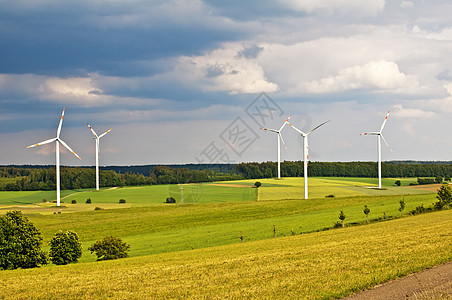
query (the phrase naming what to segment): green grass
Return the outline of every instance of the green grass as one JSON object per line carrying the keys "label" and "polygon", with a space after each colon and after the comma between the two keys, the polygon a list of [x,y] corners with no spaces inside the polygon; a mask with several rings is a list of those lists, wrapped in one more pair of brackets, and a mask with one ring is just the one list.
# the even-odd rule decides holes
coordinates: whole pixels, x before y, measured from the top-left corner
{"label": "green grass", "polygon": [[338,298],[395,278],[452,260],[452,210],[449,210],[363,226],[320,232],[298,236],[251,242],[205,249],[138,257],[113,261],[72,264],[67,266],[50,266],[28,270],[0,271],[0,299],[46,299],[53,298],[76,299],[172,299],[176,298],[211,299],[249,298],[260,299],[325,299]]}

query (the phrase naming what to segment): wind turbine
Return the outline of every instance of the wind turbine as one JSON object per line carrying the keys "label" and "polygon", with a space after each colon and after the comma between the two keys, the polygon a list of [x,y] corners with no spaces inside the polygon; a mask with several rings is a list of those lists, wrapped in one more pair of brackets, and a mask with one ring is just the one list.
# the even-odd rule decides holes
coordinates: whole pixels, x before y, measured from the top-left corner
{"label": "wind turbine", "polygon": [[60,166],[59,145],[60,143],[76,156],[78,158],[81,160],[81,157],[74,152],[64,141],[60,139],[60,135],[64,116],[65,108],[63,108],[63,110],[57,131],[57,135],[56,137],[36,144],[28,146],[27,148],[31,148],[33,147],[51,143],[55,141],[56,143],[56,182],[57,202],[57,206],[60,206]]}
{"label": "wind turbine", "polygon": [[386,116],[380,129],[380,131],[376,132],[368,132],[360,134],[361,135],[377,135],[378,137],[378,144],[377,142],[378,150],[378,180],[380,190],[382,188],[381,179],[381,139],[383,139],[383,140],[391,152],[393,152],[389,145],[382,134],[383,129],[387,121],[390,112],[388,109],[388,112]]}
{"label": "wind turbine", "polygon": [[303,138],[304,152],[304,159],[303,157],[304,163],[304,183],[305,199],[308,199],[308,174],[307,169],[308,167],[309,153],[308,136],[314,131],[325,124],[331,121],[332,120],[327,120],[329,121],[324,122],[313,129],[307,133],[305,133],[289,123],[290,126],[300,133]]}
{"label": "wind turbine", "polygon": [[99,156],[100,152],[99,143],[100,138],[101,138],[111,131],[113,129],[111,128],[102,134],[98,136],[91,126],[87,123],[87,124],[94,136],[94,138],[96,142],[96,190],[99,190]]}
{"label": "wind turbine", "polygon": [[290,115],[285,121],[279,130],[265,128],[261,128],[261,130],[263,130],[277,133],[277,149],[278,167],[278,179],[282,178],[281,177],[280,170],[280,142],[282,141],[287,151],[287,149],[286,145],[283,139],[281,134],[281,130],[283,129],[286,124],[290,124],[288,122],[292,115]]}

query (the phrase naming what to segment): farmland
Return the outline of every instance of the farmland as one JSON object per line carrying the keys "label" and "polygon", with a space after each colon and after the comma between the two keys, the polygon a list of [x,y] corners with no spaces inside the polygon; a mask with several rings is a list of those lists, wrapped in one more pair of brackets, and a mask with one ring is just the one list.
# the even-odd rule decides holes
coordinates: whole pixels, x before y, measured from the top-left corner
{"label": "farmland", "polygon": [[[357,178],[310,178],[311,200],[301,199],[301,178],[285,178],[281,180],[263,179],[260,189],[251,187],[256,180],[183,185],[184,205],[162,203],[169,195],[181,201],[180,185],[163,185],[113,189],[64,191],[63,207],[57,208],[51,203],[42,203],[42,196],[51,201],[53,192],[0,192],[0,211],[21,209],[44,235],[44,250],[48,249],[47,243],[58,230],[74,230],[80,236],[84,251],[80,263],[63,267],[47,266],[34,270],[21,270],[2,272],[29,282],[29,286],[35,286],[33,276],[45,276],[47,281],[50,273],[73,278],[86,274],[87,291],[79,284],[70,284],[75,289],[66,293],[69,298],[88,297],[140,298],[152,283],[161,286],[161,290],[151,289],[151,295],[158,297],[211,297],[216,284],[228,284],[221,298],[238,297],[237,291],[248,290],[242,296],[270,298],[282,289],[284,298],[290,298],[296,290],[292,285],[299,285],[305,294],[311,288],[303,282],[312,277],[311,289],[325,281],[344,280],[343,289],[327,285],[314,295],[306,294],[308,298],[323,298],[341,295],[452,259],[450,249],[452,234],[446,230],[452,228],[450,211],[411,217],[407,217],[408,212],[420,205],[428,207],[435,201],[435,193],[429,190],[415,189],[406,186],[415,179],[404,179],[401,187],[393,186],[395,179],[384,179],[385,190],[375,190],[375,179]],[[118,236],[131,245],[130,258],[114,262],[95,263],[95,256],[87,251],[88,246],[106,235]],[[348,228],[324,231],[333,227],[341,210],[345,211]],[[370,220],[398,219],[364,226],[351,226],[365,223],[364,204],[370,206]],[[95,289],[98,276],[121,284],[115,287]],[[321,280],[310,272],[313,267],[327,272],[336,269],[339,273]],[[421,251],[415,240],[393,242],[398,239],[412,239],[414,227],[423,232],[415,237],[428,248]],[[327,258],[323,258],[328,248],[335,249],[328,255],[336,255],[339,260],[328,266]],[[362,266],[354,265],[341,270],[352,255],[362,262]],[[247,290],[244,286],[265,285],[265,281],[272,283],[266,288]],[[297,279],[287,274],[297,270],[308,276]],[[261,279],[238,280],[241,275],[256,276]],[[383,250],[386,256],[372,257],[371,252]],[[128,282],[148,278],[140,287]],[[403,212],[399,211],[399,200],[404,200],[407,206]],[[182,280],[162,283],[162,278],[174,278]],[[199,291],[190,290],[190,295],[184,286],[198,287]],[[31,290],[25,291],[18,298],[27,298]],[[208,286],[200,287],[202,278],[208,281]],[[348,247],[357,253],[343,254]],[[44,293],[36,296],[47,298],[53,295]],[[126,199],[126,204],[119,204],[118,199]],[[84,203],[87,198],[92,198],[92,204]],[[280,275],[288,278],[278,283]],[[378,243],[384,248],[376,250]],[[129,274],[122,279],[119,274]],[[132,289],[138,291],[132,297]],[[217,277],[210,272],[219,272]],[[306,252],[314,253],[311,258]]]}

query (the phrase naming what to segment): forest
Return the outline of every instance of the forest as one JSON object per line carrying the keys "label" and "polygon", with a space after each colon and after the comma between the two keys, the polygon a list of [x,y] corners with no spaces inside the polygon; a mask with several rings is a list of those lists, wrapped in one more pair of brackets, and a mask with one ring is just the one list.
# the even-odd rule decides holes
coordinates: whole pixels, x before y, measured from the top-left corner
{"label": "forest", "polygon": [[[217,164],[204,165],[200,164],[162,166],[155,165],[122,167],[105,167],[100,170],[100,187],[115,187],[164,184],[171,184],[192,183],[249,179],[269,178],[277,177],[277,162],[267,162],[255,163],[225,164],[226,165]],[[55,166],[5,166],[0,168],[0,191],[9,191],[55,190]],[[434,177],[438,176],[447,177],[452,175],[452,163],[400,162],[384,162],[382,166],[382,178]],[[316,177],[377,177],[377,164],[373,162],[310,162],[308,166],[309,176]],[[61,189],[76,189],[93,188],[95,184],[95,169],[91,167],[61,167]],[[286,177],[303,177],[303,162],[283,161],[281,165],[281,176]]]}

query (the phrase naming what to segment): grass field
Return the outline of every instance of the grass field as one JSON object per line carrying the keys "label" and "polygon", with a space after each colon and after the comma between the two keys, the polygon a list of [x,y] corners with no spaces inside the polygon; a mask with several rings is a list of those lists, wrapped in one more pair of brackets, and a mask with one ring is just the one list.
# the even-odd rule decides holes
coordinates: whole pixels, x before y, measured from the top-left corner
{"label": "grass field", "polygon": [[217,299],[248,298],[261,299],[325,299],[338,298],[385,281],[452,260],[452,210],[361,226],[296,236],[204,249],[138,257],[113,261],[72,264],[67,266],[51,266],[28,270],[0,271],[0,299],[49,299],[53,298],[76,299],[171,299],[178,298]]}
{"label": "grass field", "polygon": [[[63,207],[58,208],[52,203],[42,203],[42,196],[49,200],[54,192],[0,192],[0,213],[14,209],[21,209],[44,235],[44,250],[48,250],[48,242],[58,230],[73,230],[79,235],[84,251],[79,264],[63,267],[49,265],[36,270],[21,270],[0,272],[0,278],[5,274],[17,274],[23,281],[30,276],[30,286],[34,286],[32,276],[48,276],[68,270],[66,276],[77,278],[83,273],[88,274],[84,283],[72,282],[73,291],[67,293],[68,298],[84,297],[89,298],[130,298],[132,290],[121,285],[135,286],[129,280],[135,280],[135,276],[147,276],[158,285],[164,277],[168,279],[161,291],[151,288],[151,295],[162,297],[192,297],[212,298],[215,283],[223,284],[225,279],[218,277],[209,282],[211,288],[201,287],[199,293],[186,289],[187,285],[199,288],[200,281],[190,281],[189,276],[201,276],[196,270],[197,266],[209,273],[216,269],[227,278],[235,278],[221,298],[239,297],[243,284],[236,275],[259,276],[261,270],[273,270],[275,278],[285,275],[287,270],[301,267],[306,257],[301,258],[301,252],[308,251],[319,242],[329,244],[328,236],[342,246],[342,240],[335,235],[343,233],[343,243],[361,240],[361,244],[366,244],[368,239],[377,239],[368,235],[369,228],[386,228],[385,236],[391,232],[397,232],[399,239],[409,225],[417,228],[413,220],[419,217],[407,217],[408,213],[420,205],[431,206],[437,196],[433,191],[408,188],[409,179],[405,179],[402,187],[393,186],[395,179],[387,179],[383,190],[371,189],[373,179],[359,178],[310,178],[310,200],[302,199],[302,178],[285,178],[281,180],[269,179],[236,181],[201,184],[188,184],[183,186],[184,205],[162,203],[166,197],[171,196],[181,201],[180,185],[165,185],[93,190],[64,191]],[[131,245],[130,259],[119,262],[95,263],[96,256],[87,251],[88,246],[107,235],[118,236]],[[416,253],[395,276],[423,268],[429,264],[451,260],[451,251],[444,251],[439,244],[437,257],[427,263]],[[339,211],[344,210],[346,217],[345,224],[365,223],[363,205],[368,205],[371,210],[369,217],[373,220],[401,218],[383,223],[329,231],[318,232],[332,227],[338,221]],[[362,268],[353,267],[350,274],[340,280],[345,280],[347,288],[338,294],[357,289],[366,284],[379,282],[394,275],[386,269],[371,281],[352,279],[352,272],[364,272]],[[110,285],[108,291],[101,286],[98,293],[94,290],[97,275],[122,283],[117,287]],[[262,295],[258,290],[245,292],[246,297],[272,298],[281,286],[276,287]],[[443,213],[427,214],[444,226],[452,227],[451,217],[447,221]],[[268,273],[259,279],[244,281],[258,286],[267,280],[276,285],[275,279]],[[379,240],[390,254],[401,250],[397,243],[392,247],[385,238]],[[149,265],[149,270],[162,269],[159,278],[141,269],[139,261]],[[313,268],[322,267],[326,261],[319,257],[307,263]],[[332,288],[327,288],[324,292],[306,298],[330,298]],[[290,298],[292,291],[292,283],[286,282],[287,288],[282,288],[284,298]],[[216,256],[212,253],[217,253],[220,260],[205,264],[197,256],[211,260]],[[35,295],[27,288],[17,294],[27,298]],[[451,235],[444,228],[441,236],[450,244]],[[300,261],[291,266],[289,257],[292,252]],[[271,257],[277,262],[281,261],[284,267],[268,265]],[[46,292],[36,294],[36,298],[57,297]],[[407,206],[403,212],[399,211],[399,200],[404,200]],[[132,298],[142,298],[144,291],[137,287],[138,294],[133,294]],[[262,181],[260,189],[252,188],[255,181]],[[313,281],[312,286],[320,284],[317,277],[311,274]],[[85,283],[92,287],[92,291],[81,289]],[[181,285],[173,282],[176,278],[183,279]],[[428,221],[420,216],[420,226]],[[314,252],[324,253],[325,249],[316,248]],[[86,198],[92,198],[92,204],[85,204]],[[118,204],[119,199],[126,199],[126,204]],[[256,273],[249,273],[248,268],[256,268]],[[301,250],[291,249],[292,242]],[[251,259],[250,254],[255,252],[260,254]],[[247,270],[238,269],[242,262]],[[78,204],[70,204],[70,200],[76,200]],[[429,228],[440,228],[430,223]],[[370,254],[365,254],[364,265]],[[147,282],[141,288],[148,289]],[[413,249],[402,249],[407,253]],[[431,236],[437,238],[431,229]],[[278,257],[279,252],[287,254]],[[328,194],[336,197],[325,198]],[[245,243],[241,244],[241,234]],[[183,263],[179,258],[186,257]],[[273,239],[275,229],[277,238]],[[124,274],[122,279],[117,273]],[[240,290],[234,292],[234,286]]]}

